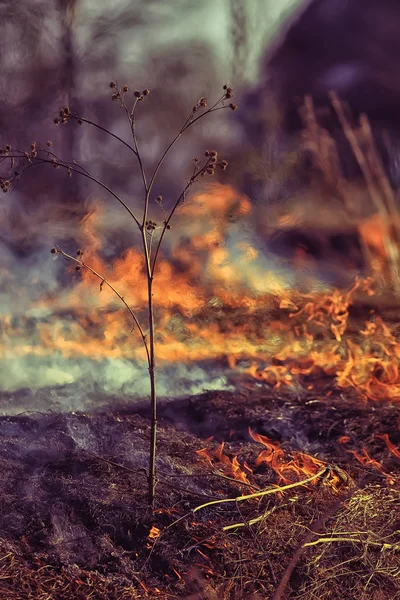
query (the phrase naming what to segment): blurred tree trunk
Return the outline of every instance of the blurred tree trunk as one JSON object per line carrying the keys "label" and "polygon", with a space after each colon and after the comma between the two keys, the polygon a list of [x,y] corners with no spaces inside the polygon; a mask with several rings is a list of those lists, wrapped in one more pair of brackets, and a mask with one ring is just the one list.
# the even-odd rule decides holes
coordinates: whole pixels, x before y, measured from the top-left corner
{"label": "blurred tree trunk", "polygon": [[[70,106],[74,111],[78,112],[81,110],[79,93],[78,92],[78,62],[77,58],[74,38],[76,27],[76,17],[79,4],[79,0],[57,0],[61,24],[61,76],[60,83],[64,106]],[[64,188],[64,192],[68,197],[66,198],[69,213],[79,218],[85,214],[85,204],[83,196],[82,184],[79,177],[73,177]],[[76,159],[79,163],[79,143],[78,136],[79,134],[77,126],[68,126],[63,131],[63,150],[62,154],[68,160]]]}

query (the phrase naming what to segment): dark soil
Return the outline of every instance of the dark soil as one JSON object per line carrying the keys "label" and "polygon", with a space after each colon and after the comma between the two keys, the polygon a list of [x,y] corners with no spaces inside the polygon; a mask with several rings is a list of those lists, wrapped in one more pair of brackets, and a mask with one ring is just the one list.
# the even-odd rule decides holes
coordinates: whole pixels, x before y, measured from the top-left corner
{"label": "dark soil", "polygon": [[[0,600],[126,599],[151,597],[184,599],[297,598],[400,598],[399,552],[400,546],[400,519],[398,515],[400,460],[390,451],[381,435],[385,433],[396,447],[400,447],[400,405],[365,404],[352,393],[335,390],[329,380],[313,383],[317,390],[299,393],[261,388],[230,393],[213,392],[182,400],[161,401],[158,452],[158,482],[155,512],[151,514],[146,501],[149,424],[147,404],[119,407],[109,411],[63,414],[34,414],[0,418],[0,487],[1,491],[0,532]],[[255,465],[262,446],[251,439],[248,428],[280,443],[288,458],[301,451],[330,465],[318,481],[251,500],[218,504],[193,512],[195,507],[216,499],[234,498],[284,483],[266,464]],[[207,447],[212,454],[223,440],[225,455],[248,464],[254,473],[247,472],[250,486],[231,480],[224,466],[215,462],[213,467],[195,451]],[[349,450],[363,451],[383,466],[361,464]],[[162,531],[151,538],[152,526]],[[240,525],[224,532],[224,527],[234,524]],[[341,436],[348,436],[345,444],[338,441]]]}

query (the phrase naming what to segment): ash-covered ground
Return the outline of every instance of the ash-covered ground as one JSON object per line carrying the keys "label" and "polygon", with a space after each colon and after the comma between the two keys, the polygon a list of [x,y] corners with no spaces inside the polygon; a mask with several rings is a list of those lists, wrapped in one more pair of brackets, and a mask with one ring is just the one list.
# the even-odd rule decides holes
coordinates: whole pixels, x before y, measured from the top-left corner
{"label": "ash-covered ground", "polygon": [[[381,403],[365,404],[350,391],[337,390],[329,379],[316,383],[313,391],[274,390],[264,387],[227,392],[211,392],[159,404],[158,480],[155,512],[149,510],[146,499],[149,433],[149,407],[145,401],[78,413],[30,413],[0,417],[0,480],[1,496],[0,573],[1,599],[60,599],[197,598],[314,598],[318,590],[322,598],[394,598],[399,596],[398,553],[400,545],[398,516],[400,459],[388,448],[384,433],[396,449],[400,446],[400,406]],[[252,500],[212,506],[192,512],[198,505],[276,487],[283,483],[271,467],[256,460],[263,446],[250,438],[249,428],[279,445],[287,461],[302,452],[327,465],[318,481]],[[201,448],[213,452],[224,442],[223,456],[237,457],[242,470],[248,465],[248,484],[236,482],[221,462],[213,461],[213,466],[195,452]],[[362,464],[351,451],[361,454],[363,448],[377,464]],[[337,541],[316,543],[329,537]],[[243,523],[225,531],[223,527]],[[342,565],[348,560],[352,570]]]}

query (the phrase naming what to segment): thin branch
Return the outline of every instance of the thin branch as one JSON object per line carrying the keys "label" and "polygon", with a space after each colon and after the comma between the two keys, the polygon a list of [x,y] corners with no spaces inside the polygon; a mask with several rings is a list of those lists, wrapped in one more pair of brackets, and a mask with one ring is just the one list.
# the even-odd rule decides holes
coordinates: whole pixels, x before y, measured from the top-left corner
{"label": "thin branch", "polygon": [[131,315],[133,320],[137,327],[142,339],[145,349],[148,362],[150,358],[147,342],[147,337],[142,328],[134,312],[128,304],[123,297],[116,289],[107,279],[81,260],[76,258],[62,250],[58,245],[56,248],[57,252],[64,256],[68,260],[75,262],[79,266],[84,268],[101,280],[101,285],[106,284],[113,292],[123,303]]}
{"label": "thin branch", "polygon": [[235,498],[229,498],[221,500],[214,501],[209,503],[198,506],[191,511],[195,513],[202,509],[212,505],[249,500],[249,499],[258,498],[288,490],[293,488],[302,486],[318,478],[322,477],[330,470],[326,467],[314,475],[313,475],[299,482],[288,484],[283,486],[279,486],[262,491],[252,494],[240,496]]}
{"label": "thin branch", "polygon": [[218,104],[224,100],[225,94],[210,108],[200,115],[194,119],[190,117],[178,133],[169,144],[159,160],[156,166],[150,181],[148,188],[149,192],[151,191],[155,179],[157,175],[159,170],[163,163],[168,153],[173,146],[183,134],[186,130],[199,120],[205,116],[217,110],[229,108],[225,106],[218,107]]}
{"label": "thin branch", "polygon": [[163,226],[156,248],[152,266],[151,271],[153,278],[157,261],[161,246],[165,233],[172,218],[182,200],[184,199],[188,190],[191,186],[196,180],[207,168],[207,164],[202,168],[190,178],[184,189],[179,196],[170,212],[169,216],[165,220]]}
{"label": "thin branch", "polygon": [[[81,168],[76,168],[70,164],[62,160],[52,153],[45,150],[41,150],[55,156],[56,161],[39,157],[35,158],[32,162],[28,163],[22,171],[18,171],[15,178],[20,176],[24,171],[33,166],[37,166],[39,164],[50,164],[57,167],[58,166],[63,168],[68,171],[76,173],[83,176],[97,184],[111,194],[126,210],[133,219],[139,228],[141,227],[140,223],[136,216],[126,203],[110,188],[99,180],[91,175],[85,170],[81,170]],[[6,158],[24,158],[23,153],[22,155],[9,156]]]}
{"label": "thin branch", "polygon": [[[139,99],[136,97],[135,101],[132,108],[130,113],[123,99],[121,99],[121,103],[127,115],[129,122],[133,140],[134,144],[135,154],[137,158],[142,178],[145,194],[147,199],[148,188],[147,183],[146,173],[144,167],[139,149],[135,128],[135,124],[134,115],[137,104]],[[143,225],[144,227],[144,220]]]}
{"label": "thin branch", "polygon": [[303,548],[317,545],[323,543],[346,542],[350,542],[354,544],[364,543],[366,546],[370,546],[379,547],[381,551],[387,550],[389,549],[397,551],[400,550],[400,544],[393,544],[382,542],[378,542],[370,540],[363,540],[359,538],[351,537],[343,537],[337,536],[335,537],[320,537],[313,541],[307,542],[303,544]]}
{"label": "thin branch", "polygon": [[121,138],[109,130],[94,122],[86,118],[75,113],[71,113],[70,116],[79,122],[80,121],[89,124],[113,137],[123,144],[124,145],[132,152],[136,155],[137,154],[135,150],[131,145],[126,142]]}

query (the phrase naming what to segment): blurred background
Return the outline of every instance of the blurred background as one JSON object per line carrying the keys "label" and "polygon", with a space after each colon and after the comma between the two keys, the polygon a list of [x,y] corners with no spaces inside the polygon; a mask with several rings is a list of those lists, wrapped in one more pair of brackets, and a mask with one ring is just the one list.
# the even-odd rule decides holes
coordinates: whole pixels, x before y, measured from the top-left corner
{"label": "blurred background", "polygon": [[[137,90],[151,89],[137,116],[137,135],[146,169],[151,170],[164,148],[186,120],[199,97],[206,96],[210,103],[220,97],[224,83],[233,86],[239,111],[222,110],[197,123],[174,148],[159,175],[153,195],[162,194],[167,208],[173,204],[192,168],[192,158],[202,156],[206,149],[217,149],[221,158],[230,161],[227,172],[219,172],[213,189],[205,178],[196,189],[193,206],[178,216],[176,233],[167,240],[166,251],[174,270],[169,278],[180,282],[177,274],[184,274],[195,293],[213,308],[221,301],[216,289],[246,290],[251,298],[289,288],[308,290],[330,285],[348,285],[366,264],[383,273],[387,247],[382,244],[382,226],[359,167],[327,96],[333,88],[354,111],[348,120],[352,128],[361,113],[367,112],[388,180],[396,197],[398,184],[398,104],[400,88],[397,82],[399,5],[392,0],[213,0],[145,0],[117,0],[111,4],[102,0],[3,0],[0,5],[0,145],[25,150],[34,141],[43,148],[50,139],[58,156],[77,161],[126,200],[133,209],[142,206],[141,178],[137,166],[123,146],[97,129],[72,122],[58,127],[52,122],[65,105],[129,141],[130,131],[124,112],[111,99],[110,80]],[[108,317],[115,308],[115,301],[94,299],[92,286],[82,293],[79,274],[66,271],[64,263],[48,251],[58,243],[68,252],[90,248],[101,264],[111,265],[136,246],[135,230],[122,208],[98,187],[77,175],[70,178],[62,170],[36,166],[27,172],[0,201],[0,283],[1,351],[5,358],[0,369],[4,390],[75,383],[95,368],[77,350],[77,362],[67,364],[61,342],[67,335],[84,338],[90,326],[100,340],[112,339]],[[302,101],[308,93],[313,97],[316,116],[324,128],[317,131],[335,150],[342,172],[338,180],[330,181],[331,155],[321,164],[324,154],[314,139],[304,138],[304,122],[298,112]],[[127,391],[147,389],[145,379],[126,364],[112,363],[102,389],[108,393],[128,383]],[[179,330],[182,314],[191,317],[193,308],[174,306],[169,318]],[[81,329],[71,333],[77,310],[81,310]],[[197,390],[209,376],[203,371],[195,375]],[[176,377],[167,373],[163,390],[167,393]],[[227,381],[217,373],[213,386],[224,387]],[[57,358],[41,350],[43,343],[58,353]],[[159,207],[154,205],[150,218],[160,220]],[[134,268],[122,260],[120,274]],[[88,322],[83,319],[89,308],[93,311]],[[93,316],[101,308],[104,321]],[[77,290],[72,300],[67,292]]]}

